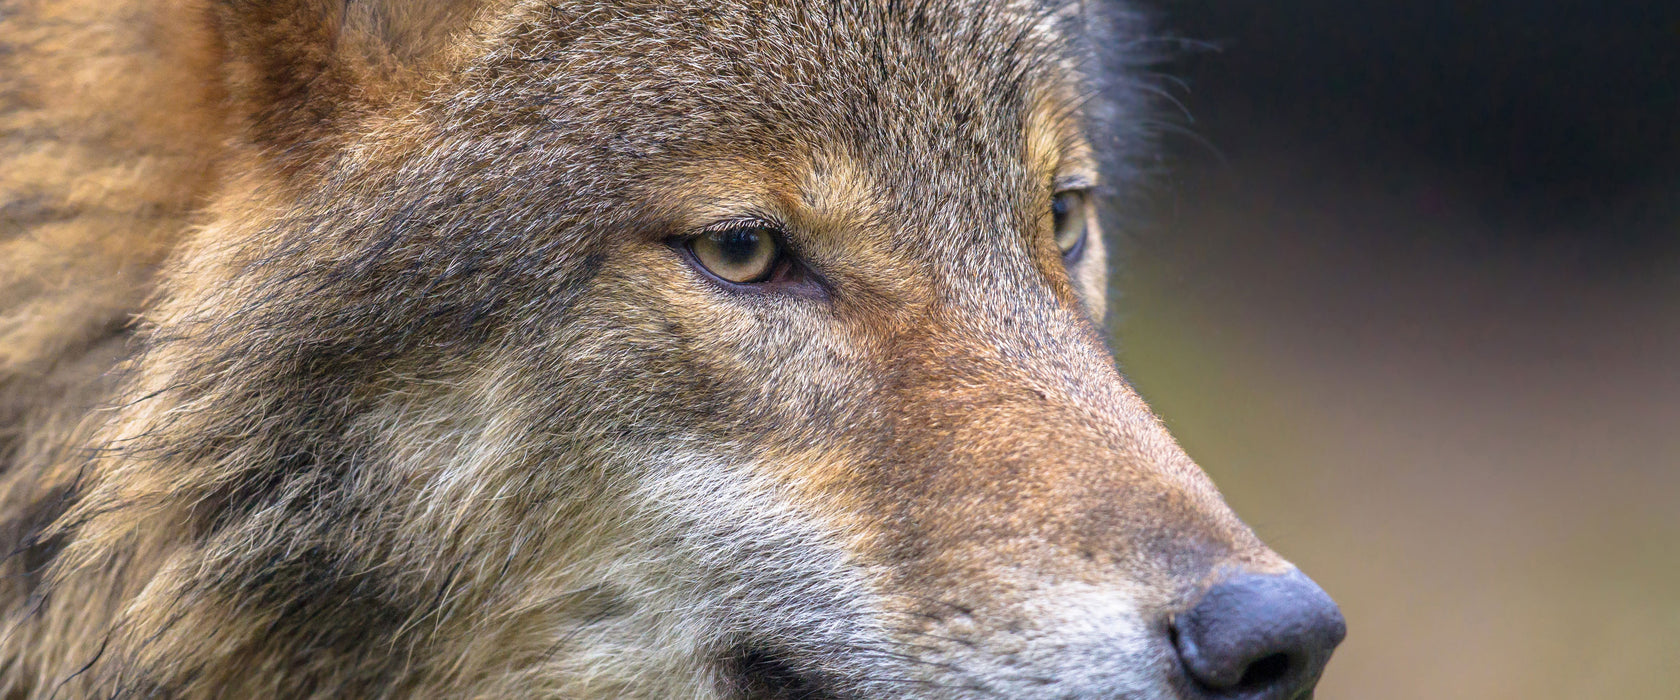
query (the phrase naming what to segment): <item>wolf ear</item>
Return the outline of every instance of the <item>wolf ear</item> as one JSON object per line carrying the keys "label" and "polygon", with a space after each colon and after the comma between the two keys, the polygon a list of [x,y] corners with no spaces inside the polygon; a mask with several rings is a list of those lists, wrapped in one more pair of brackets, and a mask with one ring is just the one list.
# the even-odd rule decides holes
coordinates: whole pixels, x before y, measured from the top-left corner
{"label": "wolf ear", "polygon": [[227,86],[245,137],[289,171],[308,164],[332,145],[344,122],[362,110],[404,89],[442,56],[455,36],[464,31],[482,0],[213,0],[214,18],[227,51]]}

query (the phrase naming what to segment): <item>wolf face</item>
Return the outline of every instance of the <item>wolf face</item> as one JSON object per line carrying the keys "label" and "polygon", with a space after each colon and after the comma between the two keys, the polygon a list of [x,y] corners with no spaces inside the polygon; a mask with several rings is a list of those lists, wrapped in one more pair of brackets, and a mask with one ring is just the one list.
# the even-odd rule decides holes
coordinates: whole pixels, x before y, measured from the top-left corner
{"label": "wolf face", "polygon": [[223,47],[229,144],[200,226],[174,249],[109,409],[89,417],[90,452],[46,536],[59,544],[37,604],[10,602],[21,690],[212,696],[240,693],[601,698],[1294,698],[1308,696],[1343,627],[1330,600],[1241,524],[1117,371],[1101,336],[1107,261],[1092,192],[1119,172],[1143,103],[1098,55],[1136,40],[1118,9],[1057,2],[257,2],[222,0],[194,15]]}

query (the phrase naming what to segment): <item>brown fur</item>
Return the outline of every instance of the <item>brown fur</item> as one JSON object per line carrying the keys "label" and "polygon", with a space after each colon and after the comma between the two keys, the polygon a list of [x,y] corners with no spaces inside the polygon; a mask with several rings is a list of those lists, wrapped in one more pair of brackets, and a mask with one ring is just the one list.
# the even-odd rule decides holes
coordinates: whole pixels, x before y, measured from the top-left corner
{"label": "brown fur", "polygon": [[[1162,697],[1183,682],[1159,652],[1166,617],[1222,570],[1288,567],[1250,534],[1117,373],[1097,329],[1105,308],[1102,239],[1067,266],[1049,235],[1048,199],[1059,182],[1126,179],[1124,154],[1140,151],[1141,99],[1131,76],[1092,50],[1138,44],[1120,10],[1047,2],[640,3],[501,0],[0,0],[0,450],[5,585],[0,590],[0,696],[341,697],[386,696],[725,697]],[[805,284],[751,291],[722,289],[689,265],[671,239],[749,214],[777,222],[815,276]]]}

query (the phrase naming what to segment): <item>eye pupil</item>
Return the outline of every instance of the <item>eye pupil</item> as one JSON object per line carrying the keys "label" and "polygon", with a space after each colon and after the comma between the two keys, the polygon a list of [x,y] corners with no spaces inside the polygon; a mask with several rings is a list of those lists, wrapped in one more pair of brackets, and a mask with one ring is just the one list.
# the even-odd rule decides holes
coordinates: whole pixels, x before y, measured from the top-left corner
{"label": "eye pupil", "polygon": [[717,233],[719,250],[729,263],[738,264],[748,263],[758,251],[762,236],[761,230],[746,228]]}

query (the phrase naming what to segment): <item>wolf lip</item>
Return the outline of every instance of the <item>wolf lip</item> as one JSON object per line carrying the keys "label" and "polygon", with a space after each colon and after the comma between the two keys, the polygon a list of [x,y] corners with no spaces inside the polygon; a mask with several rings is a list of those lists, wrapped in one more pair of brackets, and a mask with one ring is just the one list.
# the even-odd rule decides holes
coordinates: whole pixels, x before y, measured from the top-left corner
{"label": "wolf lip", "polygon": [[827,683],[819,675],[798,668],[789,661],[787,654],[765,648],[751,647],[738,651],[732,664],[736,682],[742,691],[741,700],[843,700],[841,696],[831,691]]}

